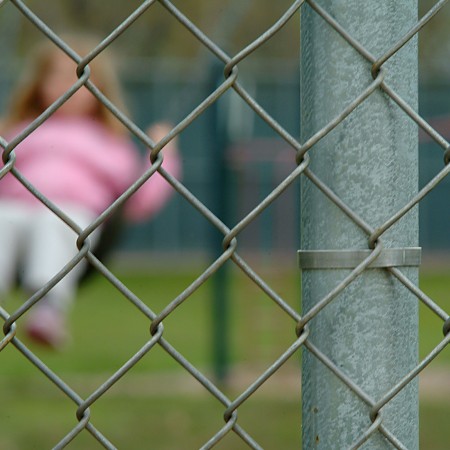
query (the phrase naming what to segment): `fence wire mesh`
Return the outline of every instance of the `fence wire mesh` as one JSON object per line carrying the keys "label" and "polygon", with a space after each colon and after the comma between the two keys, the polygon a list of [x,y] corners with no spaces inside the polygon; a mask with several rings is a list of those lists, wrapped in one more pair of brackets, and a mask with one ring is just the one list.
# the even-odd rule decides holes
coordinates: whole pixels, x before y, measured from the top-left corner
{"label": "fence wire mesh", "polygon": [[[392,431],[385,427],[380,412],[400,392],[419,376],[450,342],[450,315],[396,267],[385,268],[394,281],[403,285],[442,322],[443,338],[426,357],[379,398],[373,399],[314,343],[309,338],[309,323],[374,262],[381,252],[380,237],[428,195],[450,172],[450,143],[440,134],[385,81],[383,67],[403,46],[416,36],[445,5],[447,0],[438,1],[409,32],[403,35],[382,55],[373,55],[334,19],[332,14],[314,0],[298,0],[291,3],[280,17],[256,39],[232,57],[188,19],[188,14],[169,0],[149,0],[142,3],[87,55],[79,55],[71,48],[21,0],[1,1],[15,8],[46,37],[77,63],[78,81],[20,134],[8,141],[1,137],[3,166],[0,171],[0,180],[9,172],[49,209],[77,233],[78,255],[15,311],[9,311],[7,305],[0,307],[4,336],[0,342],[0,351],[12,346],[73,402],[78,421],[68,433],[60,437],[54,448],[63,449],[85,429],[106,449],[117,448],[95,423],[95,417],[92,413],[96,402],[147,355],[158,346],[223,406],[223,424],[201,448],[214,448],[229,433],[234,433],[251,449],[263,448],[238,422],[238,410],[251,397],[293,356],[305,347],[366,405],[370,426],[362,430],[351,448],[359,448],[375,433],[382,433],[394,448],[405,448]],[[84,230],[33,186],[15,167],[15,148],[43,123],[75,92],[85,85],[124,125],[130,133],[150,149],[151,166],[139,180],[113,203]],[[406,204],[383,224],[368,224],[352,210],[352,205],[345,204],[309,167],[310,158],[314,153],[315,145],[337,127],[375,92],[381,90],[427,135],[443,150],[443,168]],[[91,251],[89,236],[156,172],[199,213],[223,236],[223,252],[188,287],[169,302],[162,311],[156,312],[117,278]],[[154,142],[101,92],[90,78],[89,64],[93,61],[142,15],[152,13],[152,7],[158,4],[194,36],[223,67],[223,81],[159,142]],[[292,302],[275,292],[271,287],[237,251],[240,233],[245,229],[274,202],[282,201],[284,191],[302,177],[307,177],[368,236],[367,242],[368,256],[350,274],[309,311],[300,312],[290,306]],[[149,328],[148,341],[124,365],[84,398],[65,381],[63,375],[53,372],[17,335],[21,318],[85,258],[123,297],[147,319]],[[224,222],[186,188],[182,181],[174,177],[162,168],[165,146],[179,135],[228,91],[233,91],[267,124],[289,145],[296,168],[249,213],[232,225]],[[310,8],[324,19],[324,27],[331,27],[372,66],[367,75],[369,86],[356,95],[354,101],[344,106],[338,116],[324,126],[305,142],[292,135],[260,105],[239,80],[239,64],[272,38],[291,20],[297,20],[301,8]],[[233,264],[272,301],[272,305],[292,320],[292,343],[235,398],[228,398],[220,386],[187,360],[164,336],[164,322],[181,304],[188,304],[192,295],[225,264]]]}

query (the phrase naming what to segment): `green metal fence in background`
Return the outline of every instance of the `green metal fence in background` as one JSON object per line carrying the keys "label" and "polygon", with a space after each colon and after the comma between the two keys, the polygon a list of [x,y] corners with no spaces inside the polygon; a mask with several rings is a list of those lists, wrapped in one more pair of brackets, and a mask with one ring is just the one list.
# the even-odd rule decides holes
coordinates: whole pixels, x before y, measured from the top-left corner
{"label": "green metal fence in background", "polygon": [[[232,186],[244,193],[239,202],[233,202],[231,214],[238,217],[268,191],[289,169],[291,162],[281,156],[273,162],[266,150],[272,145],[289,150],[283,140],[276,138],[264,122],[255,117],[250,117],[251,124],[250,131],[243,139],[238,135],[227,149],[229,169],[232,174]],[[160,215],[152,221],[129,230],[121,245],[123,251],[200,251],[207,252],[206,243],[198,235],[192,234],[190,242],[182,239],[194,227],[200,231],[208,225],[199,217],[195,222],[179,220],[184,216],[183,203],[175,198]],[[276,117],[294,134],[299,133],[298,99],[299,95],[298,69],[295,65],[291,70],[268,74],[263,70],[255,70],[251,77],[255,99],[273,112]],[[291,198],[273,213],[270,219],[260,221],[259,227],[242,240],[242,246],[252,252],[261,248],[284,252],[298,245],[299,208],[295,198]],[[450,180],[446,179],[420,204],[420,244],[424,247],[425,256],[432,258],[434,253],[450,252],[450,235],[447,230],[450,219],[450,209],[438,207],[444,204],[450,192]],[[208,194],[219,188],[206,169],[210,166],[212,154],[210,150],[214,144],[206,140],[204,132],[208,125],[207,111],[205,117],[181,138],[181,147],[194,155],[192,160],[185,162],[188,168],[185,181],[190,188],[208,201]],[[136,104],[137,117],[144,123],[153,118],[157,118],[160,112],[155,110],[149,118],[148,111],[142,111],[134,99],[148,98],[150,105],[159,105],[158,98],[175,98],[186,89],[182,78],[177,79],[177,74],[184,72],[181,64],[166,81],[162,83],[159,76],[139,83],[125,80],[132,104]],[[450,137],[450,85],[432,85],[424,84],[419,86],[419,106],[422,116],[434,123],[437,119],[446,137]],[[422,187],[442,165],[442,157],[432,141],[422,134],[419,149],[419,183]],[[171,224],[171,231],[163,241],[152,239],[152,232],[163,225]],[[206,78],[193,86],[192,99],[207,91],[208,84]],[[283,234],[277,233],[277,226],[282,221],[284,228]],[[241,154],[236,160],[236,152]]]}
{"label": "green metal fence in background", "polygon": [[[244,130],[231,126],[225,158],[232,179],[227,193],[232,196],[234,188],[245,194],[236,202],[232,202],[230,215],[238,218],[253,204],[263,197],[292,167],[292,161],[288,160],[289,149],[282,139],[276,136],[263,120],[253,114],[242,104],[224,99],[221,103],[222,120],[237,115],[247,121]],[[211,77],[218,74],[212,68],[192,79],[183,75],[190,70],[189,60],[173,60],[170,64],[136,61],[125,62],[121,75],[130,107],[137,124],[143,125],[162,118],[177,120],[209,91]],[[154,252],[179,255],[197,253],[204,255],[211,251],[209,242],[202,238],[209,225],[200,217],[186,215],[186,204],[176,196],[158,216],[148,222],[127,227],[117,247],[120,253],[137,253]],[[300,133],[298,63],[287,60],[280,71],[278,61],[257,61],[245,75],[250,80],[252,94],[258,102],[266,107],[294,136]],[[186,186],[208,204],[212,202],[213,193],[221,189],[209,171],[215,154],[210,150],[217,144],[207,132],[213,112],[208,109],[199,120],[181,136],[180,145],[183,152],[189,152],[190,158],[184,160]],[[243,234],[241,246],[251,252],[257,252],[261,249],[282,253],[298,246],[298,229],[300,221],[298,202],[293,196]],[[450,192],[450,180],[445,179],[420,203],[420,242],[427,256],[450,251],[450,235],[447,231],[450,220],[450,209],[437,206],[444,204]],[[431,85],[427,83],[419,86],[419,106],[422,116],[433,123],[437,122],[445,137],[450,137],[450,84]],[[420,186],[424,185],[441,166],[441,156],[430,139],[422,135],[419,148],[419,174]],[[12,80],[12,72],[0,73],[0,105],[4,106]],[[274,144],[284,155],[273,161],[270,156],[270,148]],[[168,230],[164,235],[154,233],[158,229]],[[282,222],[284,233],[278,232]],[[177,107],[181,98],[183,106]]]}

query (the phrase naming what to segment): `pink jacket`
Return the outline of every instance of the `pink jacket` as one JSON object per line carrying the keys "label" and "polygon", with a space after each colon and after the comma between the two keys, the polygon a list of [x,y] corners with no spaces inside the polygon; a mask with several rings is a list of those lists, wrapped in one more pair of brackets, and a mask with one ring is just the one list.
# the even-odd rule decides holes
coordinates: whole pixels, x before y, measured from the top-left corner
{"label": "pink jacket", "polygon": [[[141,157],[131,141],[127,137],[114,135],[92,119],[76,118],[51,117],[15,148],[16,160],[16,167],[25,178],[38,190],[63,209],[64,204],[79,205],[97,214],[102,212],[140,176],[150,165],[150,161]],[[134,221],[142,220],[155,214],[164,204],[174,190],[157,171],[126,203],[125,212],[127,219]],[[0,182],[0,198],[33,204],[38,202],[12,174],[8,173]],[[167,150],[175,144],[170,143],[162,150],[164,158],[163,168],[174,176],[179,176],[181,171],[181,163],[177,152]],[[28,124],[24,123],[9,132],[7,138],[11,139]]]}

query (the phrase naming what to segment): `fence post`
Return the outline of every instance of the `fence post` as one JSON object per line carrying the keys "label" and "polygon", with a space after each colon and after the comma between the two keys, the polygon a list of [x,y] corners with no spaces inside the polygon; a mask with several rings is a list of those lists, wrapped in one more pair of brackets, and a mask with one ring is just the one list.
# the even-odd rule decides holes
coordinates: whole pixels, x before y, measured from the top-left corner
{"label": "fence post", "polygon": [[[214,275],[212,282],[213,295],[212,302],[212,357],[214,374],[217,382],[223,385],[227,382],[229,367],[229,355],[230,351],[229,334],[229,313],[230,303],[229,286],[230,282],[229,273],[229,264],[224,264]],[[211,106],[209,115],[210,125],[209,130],[211,134],[210,139],[214,154],[210,162],[212,210],[225,224],[229,225],[230,211],[227,187],[229,174],[227,166],[226,153],[228,142],[224,111],[220,110],[223,103],[216,102]],[[222,254],[224,236],[213,229],[211,233],[211,245],[212,259],[214,260]],[[213,62],[210,67],[211,85],[209,86],[211,90],[215,89],[223,78],[223,66]]]}
{"label": "fence post", "polygon": [[[412,210],[381,236],[383,251],[377,261],[381,267],[366,270],[350,284],[308,322],[310,334],[302,356],[303,448],[351,448],[368,432],[373,420],[370,403],[378,401],[418,363],[418,314],[417,299],[398,283],[385,267],[409,248],[417,257],[418,227],[417,210]],[[418,182],[417,128],[407,116],[379,87],[349,116],[309,151],[311,171],[372,228],[382,225],[415,194]],[[301,129],[303,143],[333,119],[372,82],[371,63],[336,32],[314,9],[314,2],[304,3],[301,13]],[[301,220],[302,311],[303,316],[328,295],[369,254],[368,235],[306,177],[302,177]],[[369,52],[377,58],[395,44],[417,21],[417,0],[396,1],[322,0],[319,5]],[[383,428],[407,449],[418,449],[418,385],[414,380],[380,410]],[[414,38],[383,65],[387,83],[413,108],[417,108],[417,43]],[[367,438],[364,448],[377,449],[392,448],[392,444],[378,430]],[[400,259],[395,265],[414,282],[418,282],[418,263]],[[342,373],[350,379],[354,388],[349,387],[313,353],[316,348]]]}

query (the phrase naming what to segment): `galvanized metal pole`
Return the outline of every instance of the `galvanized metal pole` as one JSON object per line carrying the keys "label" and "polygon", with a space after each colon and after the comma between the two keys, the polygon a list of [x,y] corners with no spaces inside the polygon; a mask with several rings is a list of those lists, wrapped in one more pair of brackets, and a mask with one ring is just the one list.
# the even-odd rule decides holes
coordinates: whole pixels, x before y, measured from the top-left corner
{"label": "galvanized metal pole", "polygon": [[[394,264],[417,284],[418,218],[415,210],[406,215],[381,236],[383,249],[376,268],[367,269],[309,322],[309,339],[358,390],[348,386],[306,348],[303,353],[303,449],[351,449],[364,435],[372,424],[370,403],[378,401],[418,363],[418,314],[417,299],[395,280],[385,267]],[[379,88],[349,116],[309,151],[311,170],[360,217],[373,228],[378,227],[402,207],[417,192],[418,180],[417,129],[402,110]],[[345,40],[307,2],[301,10],[301,126],[303,143],[332,120],[372,82],[372,64]],[[307,178],[303,176],[301,200],[302,313],[306,314],[332,291],[369,254],[368,233],[358,226]],[[392,1],[322,0],[320,4],[341,26],[371,54],[380,57],[417,22],[417,0]],[[418,383],[412,382],[380,410],[383,428],[407,449],[418,449]],[[386,81],[410,106],[417,107],[417,46],[414,38],[383,65]],[[375,431],[363,445],[363,449],[387,449],[393,446],[381,432]]]}

